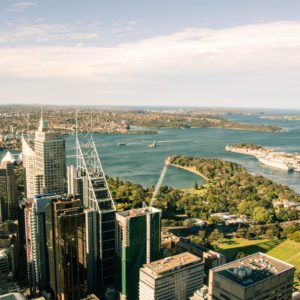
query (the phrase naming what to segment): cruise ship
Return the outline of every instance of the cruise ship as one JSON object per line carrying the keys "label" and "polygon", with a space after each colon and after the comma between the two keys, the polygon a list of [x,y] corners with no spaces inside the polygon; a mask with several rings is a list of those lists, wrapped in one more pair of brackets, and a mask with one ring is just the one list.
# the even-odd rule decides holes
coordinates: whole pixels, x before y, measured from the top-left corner
{"label": "cruise ship", "polygon": [[262,163],[272,167],[277,168],[288,171],[294,171],[294,167],[290,164],[284,161],[283,160],[268,156],[257,156],[257,159]]}

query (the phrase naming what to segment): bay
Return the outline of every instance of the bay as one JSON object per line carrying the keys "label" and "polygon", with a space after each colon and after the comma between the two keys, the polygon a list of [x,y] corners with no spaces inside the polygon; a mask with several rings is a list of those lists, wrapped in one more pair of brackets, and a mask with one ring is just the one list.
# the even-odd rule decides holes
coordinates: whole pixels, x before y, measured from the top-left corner
{"label": "bay", "polygon": [[[106,174],[115,177],[133,182],[139,183],[144,186],[151,186],[156,184],[163,166],[164,160],[170,155],[183,155],[212,157],[229,160],[241,164],[250,172],[268,177],[275,182],[287,185],[296,191],[300,193],[300,173],[291,173],[261,164],[255,157],[238,154],[225,151],[225,145],[236,143],[253,143],[279,151],[294,152],[300,152],[300,121],[272,120],[263,119],[258,116],[230,115],[225,118],[247,123],[269,124],[283,127],[286,132],[257,132],[207,128],[173,129],[160,129],[158,135],[138,134],[94,134],[94,139]],[[163,184],[180,188],[194,187],[195,181],[202,185],[204,180],[195,175],[180,169],[169,167]],[[75,155],[75,136],[66,137],[67,145],[67,156]],[[148,147],[156,139],[158,144],[156,148],[152,149]],[[68,157],[68,164],[75,163],[74,158]],[[124,146],[118,146],[119,142],[127,144]]]}

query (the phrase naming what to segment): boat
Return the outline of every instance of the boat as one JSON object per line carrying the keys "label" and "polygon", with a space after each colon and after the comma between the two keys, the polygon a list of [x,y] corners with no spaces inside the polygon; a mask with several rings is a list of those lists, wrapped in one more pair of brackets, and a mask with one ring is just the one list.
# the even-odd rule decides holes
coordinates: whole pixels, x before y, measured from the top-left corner
{"label": "boat", "polygon": [[156,148],[157,144],[157,141],[156,140],[151,144],[147,146],[150,148]]}
{"label": "boat", "polygon": [[272,167],[277,168],[288,171],[294,171],[294,167],[290,164],[285,162],[282,160],[271,157],[265,156],[267,157],[261,156],[257,156],[257,158],[260,162],[264,164]]}
{"label": "boat", "polygon": [[119,142],[118,145],[119,146],[125,146],[127,144],[123,142]]}

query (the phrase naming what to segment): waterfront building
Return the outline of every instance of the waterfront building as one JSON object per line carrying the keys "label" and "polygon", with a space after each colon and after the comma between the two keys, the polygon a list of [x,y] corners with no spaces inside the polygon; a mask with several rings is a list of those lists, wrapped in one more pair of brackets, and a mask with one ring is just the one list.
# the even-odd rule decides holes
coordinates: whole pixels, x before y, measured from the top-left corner
{"label": "waterfront building", "polygon": [[252,299],[259,300],[274,300],[281,299],[283,300],[292,299],[293,282],[295,267],[289,264],[262,253],[257,253],[212,269],[209,276],[209,300],[248,300]]}
{"label": "waterfront building", "polygon": [[[121,299],[126,299],[131,300],[138,299],[138,293],[139,271],[142,266],[147,262],[147,246],[149,246],[150,257],[150,261],[158,259],[160,251],[161,221],[161,210],[151,207],[146,207],[120,212],[116,214],[117,225],[116,242],[116,247],[118,264],[119,280],[118,284],[120,289]],[[150,236],[147,235],[147,226],[150,226]],[[147,218],[151,222],[147,223]]]}
{"label": "waterfront building", "polygon": [[65,199],[64,198],[56,199],[47,205],[45,209],[47,246],[47,251],[49,262],[49,269],[50,289],[54,299],[66,300],[79,299],[85,296],[87,292],[87,246],[86,223],[84,210],[80,203],[80,199],[69,197]]}
{"label": "waterfront building", "polygon": [[9,162],[4,162],[0,164],[0,223],[9,220],[18,220],[18,207],[17,188],[15,175],[14,170],[14,164]]}
{"label": "waterfront building", "polygon": [[65,154],[65,141],[59,134],[49,131],[47,122],[41,118],[38,130],[35,133],[34,146],[35,144],[35,175],[42,175],[41,179],[40,194],[51,193],[55,193],[62,196],[65,192],[66,157]]}
{"label": "waterfront building", "polygon": [[166,258],[146,264],[140,269],[139,294],[139,299],[148,300],[185,300],[192,296],[196,290],[198,290],[203,286],[204,268],[204,263],[200,258],[188,252],[187,252]]}

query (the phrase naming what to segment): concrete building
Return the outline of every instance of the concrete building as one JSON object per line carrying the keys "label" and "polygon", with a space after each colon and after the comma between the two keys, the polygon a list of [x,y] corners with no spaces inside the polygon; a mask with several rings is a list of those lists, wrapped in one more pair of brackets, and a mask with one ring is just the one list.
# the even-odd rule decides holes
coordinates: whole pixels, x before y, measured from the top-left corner
{"label": "concrete building", "polygon": [[47,195],[40,195],[25,199],[24,198],[25,206],[24,212],[25,222],[26,253],[27,259],[27,268],[30,291],[30,295],[36,295],[43,290],[46,289],[49,278],[48,262],[46,252],[46,234],[45,211],[46,206],[53,200],[57,198],[57,196],[53,194]]}
{"label": "concrete building", "polygon": [[11,291],[17,291],[20,289],[16,281],[16,275],[19,270],[20,272],[20,265],[22,265],[22,260],[20,259],[20,255],[19,248],[20,250],[19,239],[19,234],[18,221],[17,220],[13,221],[7,221],[0,224],[0,294],[5,293]]}
{"label": "concrete building", "polygon": [[65,194],[66,161],[65,154],[65,142],[63,138],[61,138],[59,134],[49,131],[47,122],[41,118],[38,129],[35,133],[34,146],[34,150],[30,147],[29,142],[22,138],[22,153],[23,165],[25,170],[26,184],[26,197],[30,198],[35,195],[53,193],[60,195]]}
{"label": "concrete building", "polygon": [[201,259],[190,253],[187,252],[180,254],[153,262],[145,265],[140,270],[139,293],[139,299],[144,300],[182,300],[189,299],[189,297],[193,296],[194,292],[202,287],[204,274],[204,265]]}
{"label": "concrete building", "polygon": [[42,184],[40,194],[51,193],[55,193],[62,196],[65,192],[66,162],[65,147],[65,142],[63,138],[58,134],[53,132],[48,132],[48,123],[41,118],[38,130],[35,133],[34,146],[35,144],[35,169],[36,175],[42,175]]}
{"label": "concrete building", "polygon": [[18,207],[17,188],[15,175],[14,170],[14,164],[9,162],[4,162],[0,164],[0,223],[9,220],[18,220]]}
{"label": "concrete building", "polygon": [[46,224],[47,250],[49,265],[49,269],[50,289],[54,299],[65,300],[79,299],[83,297],[87,294],[87,241],[85,215],[83,207],[80,203],[80,199],[76,199],[68,196],[66,199],[62,198],[53,200],[47,205],[45,210]]}
{"label": "concrete building", "polygon": [[23,165],[25,172],[25,183],[26,181],[25,188],[25,194],[27,198],[31,198],[36,194],[35,185],[35,173],[36,175],[35,168],[35,154],[34,150],[30,147],[29,143],[23,137],[22,139],[22,155]]}
{"label": "concrete building", "polygon": [[294,273],[295,269],[294,266],[269,256],[261,253],[257,253],[215,268],[210,271],[209,282],[209,300],[248,300],[252,299],[259,300],[271,300],[281,299],[283,300],[292,299],[293,281]]}
{"label": "concrete building", "polygon": [[[151,207],[147,207],[120,212],[116,214],[117,226],[116,240],[117,264],[117,268],[119,277],[118,288],[120,289],[121,299],[133,300],[138,298],[139,269],[147,262],[147,238],[150,244],[150,261],[153,261],[159,258],[160,247],[161,217],[161,210]],[[149,239],[147,236],[147,217],[150,218],[150,234]]]}

